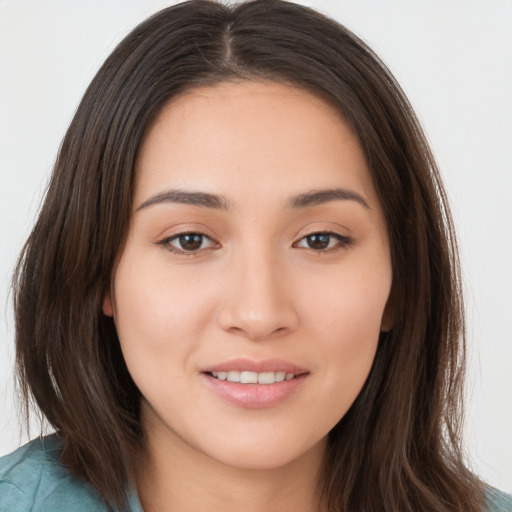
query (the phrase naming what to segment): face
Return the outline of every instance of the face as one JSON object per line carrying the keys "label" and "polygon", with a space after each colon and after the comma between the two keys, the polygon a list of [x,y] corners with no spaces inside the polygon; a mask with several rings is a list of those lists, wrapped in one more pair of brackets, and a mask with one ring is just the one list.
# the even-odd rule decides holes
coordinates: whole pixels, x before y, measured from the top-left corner
{"label": "face", "polygon": [[115,270],[112,292],[102,306],[106,315],[113,315],[127,366],[143,397],[142,418],[150,443],[176,450],[186,446],[187,452],[232,466],[248,468],[277,468],[324,449],[327,433],[342,418],[362,388],[372,365],[380,331],[389,327],[386,307],[392,280],[389,244],[384,216],[359,143],[338,112],[323,101],[299,89],[268,82],[243,82],[196,88],[168,103],[145,135],[137,164],[133,214],[127,240]]}

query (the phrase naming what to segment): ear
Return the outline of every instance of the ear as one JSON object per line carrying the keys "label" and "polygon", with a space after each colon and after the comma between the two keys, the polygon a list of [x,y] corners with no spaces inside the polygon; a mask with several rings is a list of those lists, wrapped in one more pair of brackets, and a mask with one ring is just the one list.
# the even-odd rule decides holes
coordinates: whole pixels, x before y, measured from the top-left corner
{"label": "ear", "polygon": [[110,292],[106,292],[106,293],[103,300],[102,309],[103,312],[106,316],[113,317],[114,312],[113,311],[113,306],[112,304]]}

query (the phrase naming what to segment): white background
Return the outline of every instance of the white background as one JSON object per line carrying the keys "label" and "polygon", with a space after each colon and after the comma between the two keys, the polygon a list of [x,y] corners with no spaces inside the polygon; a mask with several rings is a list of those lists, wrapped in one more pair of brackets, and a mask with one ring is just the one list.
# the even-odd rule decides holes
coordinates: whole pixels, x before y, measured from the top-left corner
{"label": "white background", "polygon": [[[506,491],[512,491],[512,339],[509,323],[512,317],[512,0],[319,0],[302,2],[332,16],[363,38],[387,63],[404,88],[425,127],[444,175],[460,238],[468,307],[469,340],[471,352],[468,385],[466,445],[474,470],[490,483]],[[13,332],[9,290],[10,277],[17,253],[30,230],[61,139],[90,79],[117,42],[148,15],[172,2],[159,0],[49,0],[43,1],[0,0],[0,454],[6,454],[24,441],[14,405],[12,380]]]}

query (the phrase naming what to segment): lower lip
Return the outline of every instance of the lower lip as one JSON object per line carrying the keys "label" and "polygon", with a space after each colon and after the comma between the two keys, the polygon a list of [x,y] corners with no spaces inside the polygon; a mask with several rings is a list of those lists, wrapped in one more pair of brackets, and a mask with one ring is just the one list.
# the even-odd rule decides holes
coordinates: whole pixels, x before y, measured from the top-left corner
{"label": "lower lip", "polygon": [[217,379],[203,372],[202,377],[211,390],[219,396],[229,402],[240,407],[254,409],[269,408],[277,405],[283,402],[298,390],[298,389],[305,381],[308,375],[307,373],[302,374],[297,376],[292,379],[272,384],[244,384]]}

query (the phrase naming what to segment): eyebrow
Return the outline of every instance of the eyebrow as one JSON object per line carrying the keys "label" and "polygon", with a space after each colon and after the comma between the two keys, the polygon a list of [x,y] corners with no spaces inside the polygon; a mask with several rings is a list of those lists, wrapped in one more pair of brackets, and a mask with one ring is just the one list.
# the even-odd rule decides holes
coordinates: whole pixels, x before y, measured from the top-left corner
{"label": "eyebrow", "polygon": [[294,209],[299,208],[304,208],[329,202],[336,200],[342,200],[355,201],[365,208],[370,209],[370,207],[365,199],[359,194],[353,190],[341,188],[333,188],[335,189],[314,190],[291,198],[288,203],[289,207]]}
{"label": "eyebrow", "polygon": [[[165,203],[174,203],[191,205],[201,207],[226,210],[229,209],[229,203],[224,196],[204,192],[186,191],[174,189],[155,194],[142,203],[136,210],[137,211],[147,208],[154,205]],[[370,210],[370,207],[363,197],[353,190],[341,188],[335,188],[333,189],[313,190],[293,197],[288,200],[287,206],[292,209],[299,209],[322,204],[337,200],[344,200],[353,201]]]}
{"label": "eyebrow", "polygon": [[176,203],[216,209],[221,209],[225,210],[229,208],[228,201],[222,196],[208,193],[177,190],[168,190],[150,197],[139,206],[136,211],[158,204],[167,203]]}

